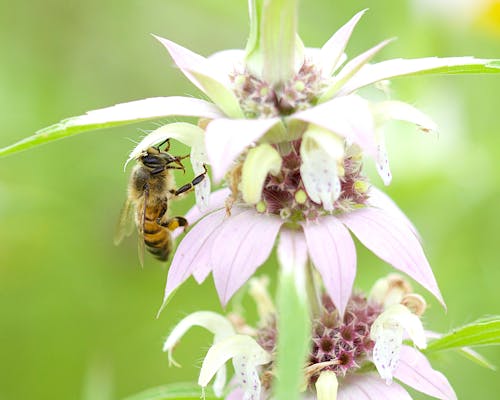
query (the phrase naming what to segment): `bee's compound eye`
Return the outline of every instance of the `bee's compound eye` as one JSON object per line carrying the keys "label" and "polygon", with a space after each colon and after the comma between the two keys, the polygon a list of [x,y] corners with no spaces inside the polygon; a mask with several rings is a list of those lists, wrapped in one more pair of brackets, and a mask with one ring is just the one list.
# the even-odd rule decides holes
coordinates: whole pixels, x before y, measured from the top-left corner
{"label": "bee's compound eye", "polygon": [[141,158],[141,162],[147,167],[151,168],[155,168],[162,165],[163,164],[161,160],[158,156],[149,154],[142,157]]}

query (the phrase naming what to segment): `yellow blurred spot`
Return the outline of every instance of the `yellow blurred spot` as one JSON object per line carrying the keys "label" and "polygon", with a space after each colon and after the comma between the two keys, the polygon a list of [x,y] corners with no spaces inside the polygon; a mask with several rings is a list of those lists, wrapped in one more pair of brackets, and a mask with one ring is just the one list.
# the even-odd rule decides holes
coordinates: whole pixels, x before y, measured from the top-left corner
{"label": "yellow blurred spot", "polygon": [[295,193],[295,199],[298,204],[304,204],[307,200],[307,195],[304,190],[300,190]]}
{"label": "yellow blurred spot", "polygon": [[484,10],[478,17],[476,21],[476,25],[494,34],[500,35],[500,0],[490,0],[488,5],[485,6]]}
{"label": "yellow blurred spot", "polygon": [[262,213],[264,213],[266,210],[266,204],[262,201],[261,201],[256,204],[256,208],[257,212]]}

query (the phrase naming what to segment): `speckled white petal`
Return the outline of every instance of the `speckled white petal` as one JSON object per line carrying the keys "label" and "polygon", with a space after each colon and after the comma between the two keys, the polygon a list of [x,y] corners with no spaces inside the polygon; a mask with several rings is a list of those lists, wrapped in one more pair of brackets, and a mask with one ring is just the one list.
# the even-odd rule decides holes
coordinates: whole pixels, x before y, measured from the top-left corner
{"label": "speckled white petal", "polygon": [[444,301],[440,292],[434,275],[418,239],[408,225],[384,210],[372,207],[367,207],[338,217],[357,237],[363,244],[380,258],[414,279],[428,290],[445,306]]}
{"label": "speckled white petal", "polygon": [[251,209],[226,219],[213,243],[211,251],[211,258],[213,262],[213,273],[215,284],[221,303],[225,305],[236,291],[250,278],[257,268],[263,264],[269,256],[283,221],[275,216],[260,214]]}
{"label": "speckled white petal", "polygon": [[320,66],[324,75],[328,76],[332,74],[341,59],[347,44],[355,27],[360,19],[367,10],[366,9],[356,14],[348,23],[347,23],[338,30],[325,44],[321,49],[320,54]]}
{"label": "speckled white petal", "polygon": [[333,211],[335,202],[341,193],[341,186],[339,177],[339,173],[344,154],[344,143],[343,139],[331,132],[319,127],[311,125],[303,136],[300,149],[302,163],[300,167],[301,177],[308,195],[316,204],[322,204],[325,211]]}
{"label": "speckled white petal", "polygon": [[[402,76],[422,74],[441,73],[457,73],[462,67],[464,71],[475,66],[483,66],[494,60],[477,59],[473,57],[451,57],[447,58],[429,57],[428,58],[412,59],[393,59],[365,66],[339,91],[338,95],[347,95],[362,87],[384,80]],[[446,71],[449,67],[450,71]]]}
{"label": "speckled white petal", "polygon": [[291,118],[317,125],[345,138],[348,143],[355,143],[371,156],[376,157],[375,125],[369,103],[360,96],[350,96],[340,97],[303,111],[294,114]]}
{"label": "speckled white petal", "polygon": [[401,350],[399,366],[394,373],[394,377],[409,386],[423,393],[441,400],[456,400],[457,397],[447,378],[440,372],[434,370],[425,356],[419,351],[409,346],[403,345]]}
{"label": "speckled white petal", "polygon": [[167,39],[153,35],[167,50],[176,64],[190,81],[214,101],[226,115],[235,118],[239,118],[243,117],[243,113],[240,107],[239,102],[231,88],[229,77],[217,68],[217,63],[213,63],[208,59],[197,54]]}
{"label": "speckled white petal", "polygon": [[358,375],[352,374],[344,379],[339,389],[337,400],[411,400],[411,397],[405,389],[396,383],[394,382],[390,385],[386,385],[386,383],[377,376],[373,374],[362,374]]}
{"label": "speckled white petal", "polygon": [[375,160],[377,172],[386,186],[390,184],[392,179],[392,174],[390,168],[387,150],[385,140],[385,134],[380,128],[376,133],[377,152]]}
{"label": "speckled white petal", "polygon": [[256,341],[249,336],[243,335],[233,335],[213,345],[209,350],[203,362],[198,380],[198,384],[205,388],[215,374],[228,360],[233,359],[236,379],[244,391],[244,400],[260,400],[260,381],[258,375],[258,366],[271,362],[271,355],[258,345]]}
{"label": "speckled white petal", "polygon": [[400,354],[403,338],[403,333],[406,332],[417,347],[422,348],[426,348],[426,335],[419,317],[411,312],[408,308],[400,304],[394,304],[382,313],[374,322],[371,328],[370,335],[375,342],[373,353],[373,360],[382,379],[386,380],[387,384],[391,382],[400,359]]}
{"label": "speckled white petal", "polygon": [[209,160],[212,167],[214,179],[216,182],[220,181],[237,157],[249,146],[253,144],[257,141],[269,130],[275,125],[281,121],[277,118],[271,118],[269,119],[254,120],[238,119],[218,119],[209,123],[206,129],[205,138],[205,142]]}
{"label": "speckled white petal", "polygon": [[356,272],[356,252],[354,243],[348,231],[336,217],[332,216],[324,216],[319,219],[317,223],[313,222],[303,223],[303,227],[307,243],[309,254],[314,265],[321,275],[327,292],[342,315],[351,295]]}

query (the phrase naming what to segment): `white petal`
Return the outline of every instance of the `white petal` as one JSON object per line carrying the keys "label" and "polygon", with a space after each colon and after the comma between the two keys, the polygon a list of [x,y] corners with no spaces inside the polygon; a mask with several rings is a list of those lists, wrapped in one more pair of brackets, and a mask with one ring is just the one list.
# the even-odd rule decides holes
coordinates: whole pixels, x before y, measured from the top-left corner
{"label": "white petal", "polygon": [[213,171],[215,181],[220,181],[237,157],[249,146],[257,141],[268,131],[279,122],[279,118],[271,118],[269,119],[256,120],[236,119],[217,119],[208,124],[205,137],[206,147],[208,155]]}
{"label": "white petal", "polygon": [[335,200],[339,197],[341,190],[341,186],[339,176],[340,163],[342,162],[344,153],[344,142],[340,137],[326,130],[312,124],[303,136],[300,151],[302,159],[302,164],[300,168],[301,176],[306,190],[309,196],[315,203],[322,204],[324,209],[328,211],[333,211]]}
{"label": "white petal", "polygon": [[[264,350],[254,339],[249,336],[243,335],[233,335],[213,345],[209,350],[203,362],[198,380],[198,384],[203,387],[206,387],[214,375],[229,359],[233,358],[236,378],[239,380],[240,385],[244,387],[245,391],[245,399],[249,399],[258,400],[260,395],[260,381],[258,380],[257,369],[259,365],[268,364],[271,360],[271,355]],[[246,386],[251,382],[250,387]],[[257,375],[257,381],[254,380]]]}
{"label": "white petal", "polygon": [[[195,191],[196,203],[201,211],[205,211],[209,209],[209,202],[211,189],[210,178],[207,173],[204,179],[199,183],[195,187]],[[207,162],[206,152],[205,151],[203,143],[202,145],[196,145],[192,147],[191,156],[191,162],[195,176],[198,176],[206,172],[205,165]]]}
{"label": "white petal", "polygon": [[430,117],[411,105],[400,101],[385,101],[372,105],[372,109],[374,114],[375,119],[378,124],[382,124],[390,120],[397,120],[412,123],[416,125],[425,132],[436,132],[438,129],[437,125]]}
{"label": "white petal", "polygon": [[160,143],[168,139],[175,139],[190,147],[196,147],[200,153],[204,153],[204,145],[203,141],[204,137],[204,131],[196,125],[183,122],[173,123],[165,125],[153,131],[143,138],[131,152],[125,164],[125,167],[131,160],[135,159],[143,152],[153,145]]}
{"label": "white petal", "polygon": [[386,385],[379,377],[370,373],[365,374],[353,374],[346,376],[339,388],[338,400],[411,400],[411,397],[403,387],[394,382],[390,385]]}
{"label": "white petal", "polygon": [[322,371],[315,385],[316,390],[317,394],[317,400],[336,400],[337,398],[338,387],[339,385],[337,378],[334,372],[326,370],[328,371]]}
{"label": "white petal", "polygon": [[151,98],[123,103],[101,109],[89,111],[84,115],[63,121],[69,127],[78,127],[84,125],[97,125],[115,122],[131,123],[146,120],[171,116],[194,116],[208,118],[216,118],[221,117],[224,115],[219,108],[209,102],[199,99],[177,96],[171,97],[161,97]]}
{"label": "white petal", "polygon": [[383,48],[393,40],[389,39],[382,42],[348,62],[336,76],[331,84],[319,99],[320,104],[330,99],[366,64]]}
{"label": "white petal", "polygon": [[235,334],[232,324],[224,317],[216,313],[208,311],[199,311],[189,315],[180,321],[174,328],[166,340],[163,347],[163,352],[168,352],[169,360],[173,362],[172,352],[175,346],[185,333],[193,326],[199,326],[208,330],[215,335],[214,342],[218,341]]}
{"label": "white petal", "polygon": [[336,32],[325,44],[321,49],[320,56],[320,64],[324,75],[331,75],[335,70],[344,53],[343,53],[351,35],[356,25],[367,9],[364,10],[359,12],[347,23]]}
{"label": "white petal", "polygon": [[261,199],[262,192],[264,183],[268,174],[277,175],[280,171],[282,163],[281,157],[277,150],[267,143],[263,143],[249,150],[243,165],[241,179],[240,188],[244,201],[249,204],[257,204]]}
{"label": "white petal", "polygon": [[418,348],[426,348],[426,335],[421,322],[419,318],[406,307],[400,304],[393,304],[376,319],[371,328],[370,336],[375,342],[375,346],[373,352],[373,360],[382,378],[388,382],[392,381],[393,374],[398,365],[404,332],[405,330]]}

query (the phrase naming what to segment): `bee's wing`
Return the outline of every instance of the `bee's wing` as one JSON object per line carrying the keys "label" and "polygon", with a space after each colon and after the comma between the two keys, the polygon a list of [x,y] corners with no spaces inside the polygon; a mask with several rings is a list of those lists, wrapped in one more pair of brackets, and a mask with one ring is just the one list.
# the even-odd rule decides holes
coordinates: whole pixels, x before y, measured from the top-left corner
{"label": "bee's wing", "polygon": [[117,245],[124,239],[124,237],[128,236],[132,233],[134,225],[134,206],[133,202],[129,199],[127,199],[124,204],[120,213],[120,216],[115,230],[114,239],[114,244]]}
{"label": "bee's wing", "polygon": [[138,212],[137,219],[138,241],[138,255],[140,263],[143,268],[144,265],[144,256],[145,252],[144,235],[144,229],[146,210],[149,194],[149,190],[147,186],[144,191],[144,197],[142,206]]}

